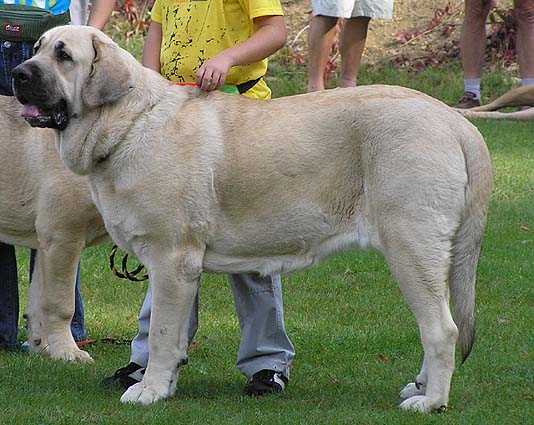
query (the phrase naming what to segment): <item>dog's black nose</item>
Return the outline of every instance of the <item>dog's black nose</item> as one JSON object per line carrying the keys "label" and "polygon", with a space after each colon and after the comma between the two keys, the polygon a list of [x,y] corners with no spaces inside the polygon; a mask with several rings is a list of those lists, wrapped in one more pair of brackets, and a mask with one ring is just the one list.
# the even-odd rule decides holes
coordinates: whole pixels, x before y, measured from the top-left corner
{"label": "dog's black nose", "polygon": [[30,67],[25,65],[26,64],[20,64],[12,70],[12,76],[13,80],[20,84],[20,83],[24,83],[30,80],[31,80],[32,75]]}

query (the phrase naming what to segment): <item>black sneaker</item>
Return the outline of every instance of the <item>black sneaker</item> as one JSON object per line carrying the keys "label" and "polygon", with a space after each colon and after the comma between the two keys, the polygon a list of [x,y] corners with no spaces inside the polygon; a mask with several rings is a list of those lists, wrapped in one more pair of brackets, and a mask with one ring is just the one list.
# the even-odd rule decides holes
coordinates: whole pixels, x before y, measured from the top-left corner
{"label": "black sneaker", "polygon": [[146,368],[139,365],[131,361],[126,367],[119,369],[111,376],[107,377],[102,380],[100,384],[103,386],[111,386],[116,384],[126,389],[135,384],[141,381],[144,375]]}
{"label": "black sneaker", "polygon": [[480,106],[480,100],[476,98],[475,94],[471,92],[464,92],[464,93],[462,97],[456,105],[454,105],[455,108],[464,109],[469,109],[471,108]]}
{"label": "black sneaker", "polygon": [[244,391],[247,396],[261,396],[273,393],[278,393],[284,391],[288,384],[288,378],[281,373],[271,370],[264,369],[254,374],[251,380],[247,384]]}

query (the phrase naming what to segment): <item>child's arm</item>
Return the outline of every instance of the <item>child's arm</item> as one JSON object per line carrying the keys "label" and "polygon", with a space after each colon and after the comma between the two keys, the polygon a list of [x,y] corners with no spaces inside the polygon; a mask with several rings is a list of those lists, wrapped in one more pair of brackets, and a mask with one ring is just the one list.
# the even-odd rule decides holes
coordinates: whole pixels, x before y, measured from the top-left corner
{"label": "child's arm", "polygon": [[148,32],[145,41],[142,56],[142,64],[146,67],[154,70],[160,73],[161,69],[160,58],[160,54],[162,38],[162,28],[161,24],[151,21]]}
{"label": "child's arm", "polygon": [[255,29],[255,33],[247,40],[231,48],[225,50],[206,61],[200,68],[196,76],[196,84],[203,90],[210,91],[219,89],[223,85],[230,68],[234,66],[250,64],[264,59],[284,46],[286,39],[286,24],[283,16],[262,16],[254,19]]}

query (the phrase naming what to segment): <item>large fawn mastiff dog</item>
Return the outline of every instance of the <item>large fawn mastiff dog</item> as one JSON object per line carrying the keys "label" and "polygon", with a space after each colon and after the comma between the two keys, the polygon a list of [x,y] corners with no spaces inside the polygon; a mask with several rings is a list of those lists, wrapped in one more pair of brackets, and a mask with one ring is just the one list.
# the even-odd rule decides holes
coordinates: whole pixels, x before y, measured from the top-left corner
{"label": "large fawn mastiff dog", "polygon": [[[287,273],[320,263],[326,256],[357,246],[373,248],[383,253],[392,273],[417,320],[425,353],[421,373],[401,391],[403,409],[429,412],[447,405],[457,340],[465,360],[473,344],[475,277],[491,189],[492,171],[487,148],[477,129],[452,109],[426,95],[400,87],[378,86],[334,90],[267,101],[258,101],[218,92],[201,93],[198,89],[174,86],[155,72],[146,68],[102,33],[89,27],[58,27],[45,33],[37,43],[35,56],[14,70],[14,86],[24,116],[31,125],[55,128],[56,147],[64,164],[76,174],[88,175],[89,187],[111,237],[121,248],[134,255],[148,268],[154,290],[150,334],[150,358],[144,379],[124,392],[121,401],[148,404],[174,395],[180,366],[187,361],[187,326],[200,272],[228,273],[232,272]],[[454,313],[454,321],[449,308],[449,297]]]}
{"label": "large fawn mastiff dog", "polygon": [[76,346],[71,334],[70,325],[74,309],[74,291],[77,265],[82,249],[89,245],[104,241],[107,237],[103,222],[93,203],[85,178],[73,174],[61,162],[53,144],[55,138],[53,130],[32,128],[19,116],[20,105],[14,97],[0,96],[0,122],[2,126],[2,140],[0,144],[0,241],[37,249],[37,256],[25,314],[28,326],[30,350],[48,355],[54,358],[66,360],[90,360],[90,356]]}

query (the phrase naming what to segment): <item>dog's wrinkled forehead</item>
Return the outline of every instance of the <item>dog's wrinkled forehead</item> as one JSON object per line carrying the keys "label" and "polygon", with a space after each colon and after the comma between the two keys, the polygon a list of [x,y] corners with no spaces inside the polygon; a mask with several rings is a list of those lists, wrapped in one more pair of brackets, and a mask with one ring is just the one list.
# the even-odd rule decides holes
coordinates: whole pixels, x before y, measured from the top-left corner
{"label": "dog's wrinkled forehead", "polygon": [[[50,43],[51,40],[46,39],[48,38],[42,37],[34,46],[34,54],[36,54]],[[65,48],[65,44],[63,40],[59,40],[54,42],[53,45],[53,49],[57,51],[61,50]]]}
{"label": "dog's wrinkled forehead", "polygon": [[35,43],[33,56],[34,62],[38,62],[42,64],[41,66],[45,66],[45,64],[55,64],[54,66],[61,66],[72,64],[74,59],[78,56],[76,45],[71,42],[70,43],[68,38],[62,36],[54,37],[48,34],[45,34]]}
{"label": "dog's wrinkled forehead", "polygon": [[66,55],[74,57],[83,52],[93,52],[92,46],[94,38],[107,38],[93,28],[85,26],[72,26],[68,25],[54,28],[44,33],[34,46],[34,55],[45,53],[48,55],[53,55],[58,58]]}

